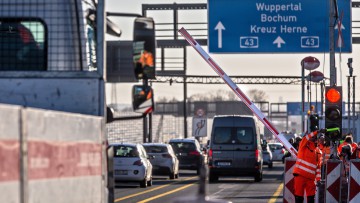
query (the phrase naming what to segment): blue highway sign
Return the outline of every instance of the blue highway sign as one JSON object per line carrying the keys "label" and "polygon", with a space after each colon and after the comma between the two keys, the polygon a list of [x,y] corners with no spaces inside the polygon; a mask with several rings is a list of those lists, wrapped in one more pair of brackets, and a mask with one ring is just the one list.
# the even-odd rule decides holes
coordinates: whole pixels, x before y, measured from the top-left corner
{"label": "blue highway sign", "polygon": [[[329,0],[233,0],[208,0],[208,40],[209,52],[214,53],[284,53],[299,52],[304,53],[329,52]],[[351,26],[351,0],[338,0],[338,21],[336,21],[334,37],[335,51],[340,52],[352,53]],[[339,34],[339,26],[341,31]]]}

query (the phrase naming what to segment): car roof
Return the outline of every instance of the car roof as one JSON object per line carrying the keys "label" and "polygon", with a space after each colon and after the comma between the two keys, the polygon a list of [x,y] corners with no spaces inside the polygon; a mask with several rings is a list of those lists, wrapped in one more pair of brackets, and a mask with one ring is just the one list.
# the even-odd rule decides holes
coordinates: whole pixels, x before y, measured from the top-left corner
{"label": "car roof", "polygon": [[198,141],[194,138],[173,138],[172,140],[171,138],[169,142],[191,142],[192,143]]}
{"label": "car roof", "polygon": [[130,146],[135,147],[139,144],[131,143],[112,143],[108,145],[111,146]]}
{"label": "car roof", "polygon": [[160,143],[144,143],[143,146],[164,146],[165,147],[169,145],[170,144]]}

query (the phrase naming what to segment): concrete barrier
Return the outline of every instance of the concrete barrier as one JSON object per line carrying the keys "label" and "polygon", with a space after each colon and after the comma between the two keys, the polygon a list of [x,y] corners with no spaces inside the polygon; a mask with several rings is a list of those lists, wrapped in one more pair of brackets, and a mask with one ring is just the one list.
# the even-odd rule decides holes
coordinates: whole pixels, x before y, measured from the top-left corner
{"label": "concrete barrier", "polygon": [[22,178],[20,172],[20,146],[21,124],[20,119],[21,108],[20,106],[6,105],[1,104],[0,107],[0,168],[0,189],[1,193],[0,198],[0,202],[9,202],[16,203],[21,202],[21,185],[20,183]]}
{"label": "concrete barrier", "polygon": [[28,193],[29,202],[75,203],[82,202],[104,202],[104,196],[105,186],[103,178],[106,176],[104,169],[104,151],[103,147],[104,143],[104,128],[103,119],[99,117],[42,110],[29,108],[23,111],[24,126],[24,135],[27,142],[27,151]]}

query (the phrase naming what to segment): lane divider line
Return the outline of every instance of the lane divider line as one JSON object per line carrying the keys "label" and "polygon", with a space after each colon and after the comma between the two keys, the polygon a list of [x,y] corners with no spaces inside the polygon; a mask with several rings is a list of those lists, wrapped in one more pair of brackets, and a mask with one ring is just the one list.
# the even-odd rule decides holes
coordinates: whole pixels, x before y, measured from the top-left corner
{"label": "lane divider line", "polygon": [[268,202],[269,203],[275,203],[280,194],[283,190],[283,185],[284,187],[283,183],[281,183],[273,195]]}
{"label": "lane divider line", "polygon": [[196,183],[191,183],[193,184],[189,184],[178,188],[167,192],[159,195],[155,196],[152,197],[139,202],[136,203],[145,203],[151,201],[155,199],[157,199],[164,196],[174,193],[187,188],[194,185]]}
{"label": "lane divider line", "polygon": [[194,177],[187,178],[182,181],[177,181],[164,185],[154,188],[141,192],[126,196],[121,198],[115,199],[115,202],[117,202],[127,199],[137,196],[148,193],[153,191],[158,190],[163,188],[177,183],[182,182],[189,180],[191,180],[197,177],[198,176],[192,176]]}

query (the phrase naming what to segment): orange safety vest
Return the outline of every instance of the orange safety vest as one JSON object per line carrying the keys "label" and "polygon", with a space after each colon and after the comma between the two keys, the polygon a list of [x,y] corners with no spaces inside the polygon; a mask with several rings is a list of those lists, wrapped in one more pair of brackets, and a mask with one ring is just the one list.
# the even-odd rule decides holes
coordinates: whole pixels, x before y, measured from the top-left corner
{"label": "orange safety vest", "polygon": [[323,161],[322,158],[322,152],[320,148],[318,146],[316,149],[317,159],[318,157],[318,162],[316,170],[316,181],[320,181],[321,177],[321,166],[323,162],[321,161]]}
{"label": "orange safety vest", "polygon": [[300,143],[297,157],[295,165],[293,172],[293,174],[296,174],[312,180],[315,180],[316,176],[316,171],[320,164],[319,163],[320,160],[318,158],[315,143],[311,142],[309,142],[309,139],[317,135],[317,131],[315,131],[305,136],[304,137]]}
{"label": "orange safety vest", "polygon": [[321,144],[319,144],[319,148],[322,152],[323,155],[325,155],[324,160],[322,160],[324,163],[325,165],[327,161],[330,157],[331,153],[331,151],[330,146],[325,146]]}

